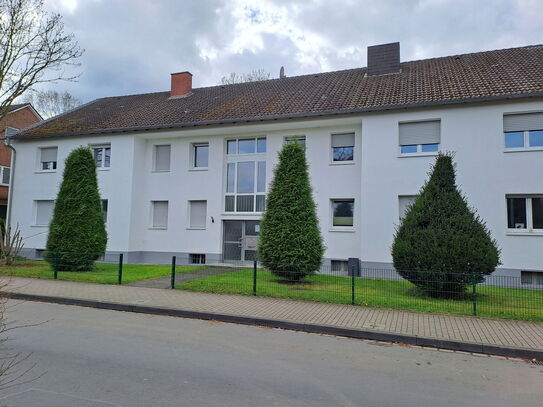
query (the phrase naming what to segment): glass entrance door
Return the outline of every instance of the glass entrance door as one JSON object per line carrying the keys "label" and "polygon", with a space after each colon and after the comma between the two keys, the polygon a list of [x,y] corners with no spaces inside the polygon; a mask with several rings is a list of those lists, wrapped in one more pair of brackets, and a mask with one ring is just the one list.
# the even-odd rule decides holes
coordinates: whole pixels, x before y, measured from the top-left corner
{"label": "glass entrance door", "polygon": [[224,222],[223,258],[224,262],[231,261],[253,261],[256,257],[256,252],[258,243],[259,221],[229,220]]}

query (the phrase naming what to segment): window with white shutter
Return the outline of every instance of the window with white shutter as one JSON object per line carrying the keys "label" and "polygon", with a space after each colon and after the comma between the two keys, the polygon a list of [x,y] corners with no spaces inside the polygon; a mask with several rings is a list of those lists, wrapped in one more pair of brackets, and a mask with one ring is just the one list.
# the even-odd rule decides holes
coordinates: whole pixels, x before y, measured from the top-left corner
{"label": "window with white shutter", "polygon": [[195,229],[206,229],[207,207],[207,201],[199,201],[193,200],[195,201],[189,201],[189,227]]}
{"label": "window with white shutter", "polygon": [[399,142],[400,154],[405,155],[421,153],[425,154],[438,152],[441,140],[440,127],[440,120],[433,120],[431,121],[426,121],[399,123]]}
{"label": "window with white shutter", "polygon": [[57,159],[58,147],[45,147],[40,149],[40,158],[39,171],[52,171],[57,169]]}
{"label": "window with white shutter", "polygon": [[159,228],[166,229],[168,225],[168,201],[152,201],[152,228]]}
{"label": "window with white shutter", "polygon": [[54,207],[54,200],[36,200],[36,214],[35,225],[42,226],[48,226],[52,218]]}
{"label": "window with white shutter", "polygon": [[154,171],[170,171],[171,151],[171,145],[156,145],[154,148]]}
{"label": "window with white shutter", "polygon": [[536,113],[512,114],[503,116],[504,145],[506,150],[527,150],[534,149],[539,150],[543,149],[543,112]]}

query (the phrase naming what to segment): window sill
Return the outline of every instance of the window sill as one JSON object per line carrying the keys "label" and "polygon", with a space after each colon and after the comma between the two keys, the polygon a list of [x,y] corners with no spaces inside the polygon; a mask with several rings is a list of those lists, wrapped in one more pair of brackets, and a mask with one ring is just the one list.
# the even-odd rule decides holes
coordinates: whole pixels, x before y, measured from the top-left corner
{"label": "window sill", "polygon": [[357,163],[353,160],[349,161],[333,161],[328,164],[331,166],[336,166],[349,165],[353,165]]}
{"label": "window sill", "polygon": [[262,216],[263,212],[224,212],[220,215],[223,216],[233,216],[237,217],[244,216],[254,216],[252,217],[258,216]]}
{"label": "window sill", "polygon": [[165,227],[158,227],[152,226],[147,229],[152,230],[166,230],[169,228]]}
{"label": "window sill", "polygon": [[525,147],[523,148],[508,148],[504,149],[504,153],[508,153],[525,152],[539,151],[543,151],[543,147]]}
{"label": "window sill", "polygon": [[153,170],[150,172],[155,173],[167,173],[172,171],[170,170]]}
{"label": "window sill", "polygon": [[531,231],[530,231],[526,229],[521,230],[509,229],[511,230],[507,230],[506,235],[509,236],[543,236],[543,230]]}
{"label": "window sill", "polygon": [[438,152],[430,152],[426,153],[412,153],[398,154],[397,157],[400,158],[419,157],[431,157],[436,156],[440,153]]}
{"label": "window sill", "polygon": [[32,224],[34,225],[30,225],[30,227],[36,227],[43,228],[47,228],[50,226],[48,225],[42,225]]}
{"label": "window sill", "polygon": [[189,171],[208,171],[208,167],[191,167],[190,169],[189,167]]}
{"label": "window sill", "polygon": [[110,167],[105,168],[103,167],[97,167],[97,169],[96,167],[97,171],[110,171]]}
{"label": "window sill", "polygon": [[190,230],[206,230],[206,227],[188,227],[185,229]]}
{"label": "window sill", "polygon": [[33,173],[39,174],[50,173],[54,173],[58,171],[56,170],[37,170]]}
{"label": "window sill", "polygon": [[357,231],[353,228],[355,227],[343,228],[334,227],[329,229],[329,232],[342,232],[353,233]]}

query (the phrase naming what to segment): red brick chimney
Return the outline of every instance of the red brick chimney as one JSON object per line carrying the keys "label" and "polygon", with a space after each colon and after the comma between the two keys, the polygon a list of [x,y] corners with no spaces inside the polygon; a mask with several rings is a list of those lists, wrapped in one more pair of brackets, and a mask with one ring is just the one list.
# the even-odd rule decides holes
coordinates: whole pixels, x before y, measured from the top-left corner
{"label": "red brick chimney", "polygon": [[185,72],[173,73],[171,75],[171,97],[177,96],[181,96],[188,95],[192,90],[192,74],[187,71],[183,71]]}

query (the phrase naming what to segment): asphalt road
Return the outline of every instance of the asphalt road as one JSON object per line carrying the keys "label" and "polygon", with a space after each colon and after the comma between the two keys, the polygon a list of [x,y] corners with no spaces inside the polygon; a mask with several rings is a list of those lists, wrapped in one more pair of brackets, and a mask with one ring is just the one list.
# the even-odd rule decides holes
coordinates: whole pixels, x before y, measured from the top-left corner
{"label": "asphalt road", "polygon": [[31,382],[0,392],[0,406],[15,407],[200,406],[369,406],[432,406],[534,406],[541,407],[543,398],[543,367],[522,361],[385,344],[367,341],[187,319],[153,316],[41,303],[9,302],[8,318],[22,324],[45,323],[8,332],[11,340],[7,345],[12,350],[32,354],[26,364],[37,363],[28,377],[43,375]]}

